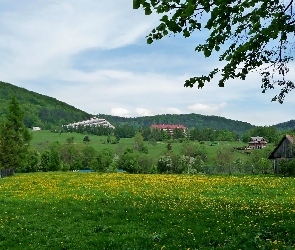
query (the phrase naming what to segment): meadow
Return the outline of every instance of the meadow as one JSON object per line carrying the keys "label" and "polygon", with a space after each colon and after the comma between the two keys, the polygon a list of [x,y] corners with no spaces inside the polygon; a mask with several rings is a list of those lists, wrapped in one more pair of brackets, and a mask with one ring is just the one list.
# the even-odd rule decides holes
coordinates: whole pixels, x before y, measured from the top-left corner
{"label": "meadow", "polygon": [[17,174],[11,177],[0,179],[0,249],[139,249],[191,249],[295,249],[295,179],[275,176],[216,176],[194,175],[143,175],[117,173],[113,174],[66,172]]}
{"label": "meadow", "polygon": [[[45,130],[33,132],[33,139],[30,145],[35,148],[40,149],[46,145],[56,141],[60,142],[61,144],[65,144],[67,139],[74,136],[74,144],[82,144],[85,134],[77,133],[55,133]],[[98,151],[104,148],[108,148],[113,150],[117,153],[121,153],[128,147],[133,149],[134,142],[134,138],[121,138],[118,144],[107,143],[107,136],[103,136],[89,135],[90,140],[89,145]],[[203,145],[207,153],[207,160],[206,164],[210,165],[214,165],[216,156],[218,150],[231,149],[235,147],[243,147],[248,145],[240,141],[235,141],[231,142],[227,141],[219,141],[211,147],[211,141],[205,141]],[[144,142],[148,149],[148,154],[155,158],[156,158],[163,154],[163,152],[167,150],[167,141],[161,141],[153,145],[148,142]],[[171,143],[173,152],[177,154],[179,153],[182,147],[182,143],[176,141]],[[234,158],[241,158],[245,160],[248,158],[247,155],[238,152],[234,152]],[[267,148],[274,148],[273,144],[269,144]],[[200,142],[194,141],[195,144],[200,145]],[[116,138],[113,136],[112,140]]]}

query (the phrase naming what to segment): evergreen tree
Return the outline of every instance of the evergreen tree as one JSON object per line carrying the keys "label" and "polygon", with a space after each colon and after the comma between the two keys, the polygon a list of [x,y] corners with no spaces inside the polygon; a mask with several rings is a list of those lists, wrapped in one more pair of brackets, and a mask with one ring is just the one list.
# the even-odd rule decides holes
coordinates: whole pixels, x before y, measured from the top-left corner
{"label": "evergreen tree", "polygon": [[28,130],[25,126],[23,120],[24,114],[20,107],[18,102],[15,97],[13,97],[8,107],[8,112],[6,117],[0,129],[0,168],[5,169],[15,168],[17,172],[24,169],[27,162],[29,141],[30,143],[32,136]]}

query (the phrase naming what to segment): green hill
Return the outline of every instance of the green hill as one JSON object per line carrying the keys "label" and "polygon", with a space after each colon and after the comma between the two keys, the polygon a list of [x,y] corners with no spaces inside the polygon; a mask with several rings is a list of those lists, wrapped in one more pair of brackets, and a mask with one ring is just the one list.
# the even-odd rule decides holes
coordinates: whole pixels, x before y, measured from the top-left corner
{"label": "green hill", "polygon": [[118,125],[124,125],[128,124],[138,128],[151,126],[153,124],[180,124],[185,126],[190,129],[192,128],[196,128],[200,129],[209,128],[216,130],[226,130],[242,134],[254,127],[250,123],[228,119],[223,117],[215,116],[208,116],[197,114],[168,114],[152,116],[139,117],[131,118],[127,118],[102,114],[98,115],[108,120],[111,124]]}
{"label": "green hill", "polygon": [[295,120],[291,120],[289,121],[277,124],[273,127],[275,127],[279,130],[281,131],[286,130],[284,131],[294,130],[295,132]]}
{"label": "green hill", "polygon": [[44,129],[48,129],[72,122],[79,121],[87,119],[91,117],[91,115],[85,112],[65,103],[53,98],[30,91],[23,88],[18,87],[11,84],[0,81],[0,117],[2,118],[7,111],[8,104],[12,96],[15,96],[25,113],[25,117],[24,122],[27,127],[38,126]]}

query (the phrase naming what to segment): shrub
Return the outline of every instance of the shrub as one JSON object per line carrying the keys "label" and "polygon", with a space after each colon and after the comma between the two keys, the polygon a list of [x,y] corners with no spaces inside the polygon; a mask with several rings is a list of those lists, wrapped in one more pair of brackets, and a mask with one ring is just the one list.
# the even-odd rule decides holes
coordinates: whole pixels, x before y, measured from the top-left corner
{"label": "shrub", "polygon": [[118,167],[121,168],[126,171],[130,173],[138,173],[139,171],[139,165],[134,153],[126,152],[125,152],[120,158],[118,162]]}
{"label": "shrub", "polygon": [[168,155],[164,155],[159,158],[157,166],[158,168],[159,173],[171,173],[173,169],[173,166],[171,157]]}
{"label": "shrub", "polygon": [[285,176],[295,176],[295,159],[290,161],[289,161],[285,159],[281,159],[279,163],[279,165],[280,173],[284,175]]}

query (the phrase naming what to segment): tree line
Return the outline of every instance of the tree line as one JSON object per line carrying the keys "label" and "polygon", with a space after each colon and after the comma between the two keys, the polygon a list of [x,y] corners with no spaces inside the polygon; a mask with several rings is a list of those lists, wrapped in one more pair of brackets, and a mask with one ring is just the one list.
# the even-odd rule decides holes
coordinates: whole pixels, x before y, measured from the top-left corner
{"label": "tree line", "polygon": [[130,125],[126,124],[124,125],[118,126],[113,129],[108,127],[98,126],[85,126],[81,125],[74,127],[62,127],[61,130],[65,132],[73,132],[90,134],[95,135],[114,135],[118,140],[121,138],[133,138],[137,132],[141,133],[145,141],[159,141],[176,140],[180,140],[187,139],[193,141],[236,141],[240,138],[237,133],[224,130],[215,130],[211,128],[207,128],[201,129],[195,128],[184,131],[181,129],[176,128],[171,132],[161,129],[151,129],[151,126],[137,129]]}
{"label": "tree line", "polygon": [[148,127],[154,124],[180,124],[185,126],[189,128],[197,128],[202,129],[211,128],[215,130],[223,130],[230,131],[234,132],[238,134],[242,134],[253,127],[250,123],[228,119],[223,117],[215,116],[205,116],[205,115],[190,113],[192,114],[164,114],[152,116],[136,117],[129,118],[125,117],[114,116],[105,114],[99,114],[99,116],[104,118],[116,127],[117,126],[129,125],[137,129]]}
{"label": "tree line", "polygon": [[259,136],[265,138],[268,143],[273,143],[277,144],[284,134],[290,134],[295,133],[295,128],[288,130],[279,131],[275,126],[261,126],[253,127],[241,135],[235,132],[224,130],[208,128],[193,128],[189,129],[185,132],[180,129],[174,129],[172,133],[169,132],[162,129],[153,129],[149,126],[136,128],[133,126],[128,124],[124,124],[115,127],[115,129],[107,128],[109,127],[97,126],[98,127],[80,125],[76,127],[64,127],[60,130],[67,132],[74,132],[90,134],[95,135],[115,135],[119,142],[119,138],[133,138],[137,132],[141,133],[145,141],[153,142],[154,141],[181,140],[185,139],[193,141],[243,141],[244,143],[248,143],[251,137]]}

